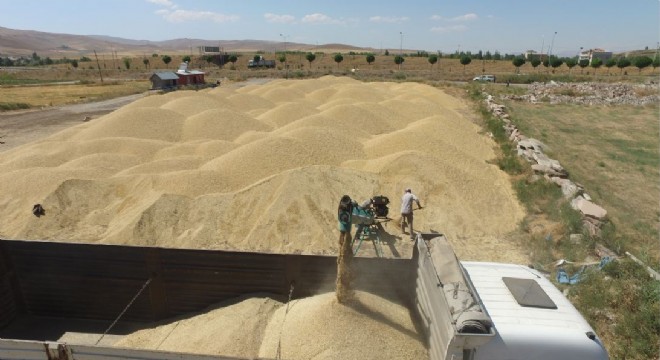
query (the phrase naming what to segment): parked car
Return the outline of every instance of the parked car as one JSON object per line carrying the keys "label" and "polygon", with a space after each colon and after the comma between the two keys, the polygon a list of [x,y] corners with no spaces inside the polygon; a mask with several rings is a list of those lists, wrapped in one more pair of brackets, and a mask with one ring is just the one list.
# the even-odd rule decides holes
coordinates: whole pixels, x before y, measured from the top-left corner
{"label": "parked car", "polygon": [[482,75],[473,78],[473,81],[481,81],[490,82],[494,82],[496,81],[496,77],[493,75]]}

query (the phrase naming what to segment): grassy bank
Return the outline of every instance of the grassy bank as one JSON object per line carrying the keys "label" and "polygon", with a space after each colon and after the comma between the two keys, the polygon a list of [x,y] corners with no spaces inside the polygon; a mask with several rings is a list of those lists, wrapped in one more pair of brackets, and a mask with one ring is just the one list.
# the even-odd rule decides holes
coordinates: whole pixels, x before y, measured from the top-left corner
{"label": "grassy bank", "polygon": [[[27,86],[4,86],[0,87],[0,96],[4,104],[25,104],[20,106],[35,107],[54,106],[104,100],[139,93],[146,91],[151,87],[149,81],[114,81],[112,82],[105,82],[103,85],[91,82],[86,82],[73,84],[59,85]],[[0,110],[14,110],[8,105],[6,109],[0,105]]]}
{"label": "grassy bank", "polygon": [[[581,184],[594,200],[608,210],[610,221],[604,228],[601,237],[589,237],[582,229],[580,214],[573,210],[557,186],[534,176],[527,164],[518,159],[514,148],[503,133],[501,121],[491,116],[483,106],[483,90],[496,95],[502,92],[522,92],[522,89],[488,86],[469,86],[469,93],[482,109],[484,124],[500,144],[501,150],[498,166],[512,175],[518,197],[529,213],[521,224],[520,239],[529,249],[536,267],[554,274],[554,263],[562,258],[579,264],[599,262],[594,250],[595,243],[603,244],[621,255],[629,251],[657,270],[660,266],[660,251],[658,228],[660,188],[660,161],[657,149],[660,138],[657,119],[658,104],[642,107],[624,106],[603,107],[567,105],[531,104],[516,102],[505,103],[513,121],[527,136],[537,138],[549,146],[548,156],[558,160],[569,172],[572,180]],[[581,282],[574,285],[558,285],[587,319],[602,339],[613,359],[656,359],[660,348],[660,281],[652,281],[644,268],[624,256],[602,267],[592,266],[587,267]],[[570,234],[583,234],[583,239],[578,242],[570,241]],[[574,273],[582,267],[578,265],[565,267],[568,272]]]}

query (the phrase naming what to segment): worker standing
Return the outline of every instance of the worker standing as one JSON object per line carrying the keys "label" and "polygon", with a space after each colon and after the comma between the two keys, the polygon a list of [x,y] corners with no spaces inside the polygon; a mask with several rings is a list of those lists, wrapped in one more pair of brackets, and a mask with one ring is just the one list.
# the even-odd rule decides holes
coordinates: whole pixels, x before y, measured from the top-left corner
{"label": "worker standing", "polygon": [[401,211],[402,220],[401,218],[401,230],[405,235],[405,228],[407,223],[409,227],[409,231],[411,240],[414,240],[413,225],[413,201],[417,203],[418,209],[421,209],[422,207],[419,200],[417,196],[413,194],[411,189],[407,187],[402,198]]}

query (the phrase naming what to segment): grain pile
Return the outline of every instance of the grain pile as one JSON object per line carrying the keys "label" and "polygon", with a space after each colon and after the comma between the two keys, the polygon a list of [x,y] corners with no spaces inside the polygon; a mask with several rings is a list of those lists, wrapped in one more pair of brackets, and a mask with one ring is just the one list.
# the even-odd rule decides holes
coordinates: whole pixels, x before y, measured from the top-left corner
{"label": "grain pile", "polygon": [[422,359],[428,356],[423,342],[417,332],[406,308],[371,294],[357,291],[350,305],[338,304],[333,292],[293,301],[287,306],[268,298],[256,297],[241,301],[229,306],[220,307],[204,314],[166,323],[125,336],[115,346],[123,347],[156,349],[183,352],[255,358],[277,358],[278,348],[282,359],[381,359],[385,357],[393,359]]}
{"label": "grain pile", "polygon": [[[313,80],[279,80],[235,89],[223,88],[196,92],[182,91],[143,98],[114,112],[66,130],[43,140],[0,153],[0,205],[3,210],[0,237],[81,242],[314,254],[337,254],[336,204],[344,193],[360,201],[381,193],[392,199],[391,212],[396,215],[403,189],[410,186],[421,197],[426,209],[416,214],[415,222],[417,229],[445,232],[463,259],[526,262],[526,255],[513,244],[500,241],[502,235],[516,228],[523,215],[506,175],[487,162],[494,158],[493,142],[479,133],[479,128],[465,118],[466,104],[428,85],[405,83],[363,83],[347,78],[326,77]],[[32,205],[41,202],[47,214],[38,218],[31,215]],[[390,224],[385,228],[400,240],[396,225]],[[400,241],[395,245],[405,247],[407,241]]]}

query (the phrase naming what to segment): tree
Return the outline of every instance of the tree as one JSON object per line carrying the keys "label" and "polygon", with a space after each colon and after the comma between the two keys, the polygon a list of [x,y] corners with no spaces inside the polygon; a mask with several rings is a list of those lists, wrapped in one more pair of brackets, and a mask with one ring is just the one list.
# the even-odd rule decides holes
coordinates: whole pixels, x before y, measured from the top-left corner
{"label": "tree", "polygon": [[623,74],[623,69],[631,65],[631,63],[629,59],[625,57],[622,57],[618,59],[617,63],[617,67],[621,69],[621,74]]}
{"label": "tree", "polygon": [[71,64],[73,68],[77,69],[79,64],[78,65],[78,61],[74,59],[74,60],[71,61]]}
{"label": "tree", "polygon": [[496,50],[493,56],[493,60],[501,60],[501,54],[497,51]]}
{"label": "tree", "polygon": [[143,60],[143,64],[145,65],[145,69],[147,69],[148,68],[150,63],[149,59],[145,58]]}
{"label": "tree", "polygon": [[516,68],[516,72],[518,73],[520,72],[519,68],[523,65],[524,65],[526,61],[522,56],[517,56],[519,57],[515,57],[512,61],[512,63]]}
{"label": "tree", "polygon": [[532,58],[531,62],[530,62],[533,68],[535,69],[541,64],[541,60],[539,58],[535,57],[533,58]]}
{"label": "tree", "polygon": [[163,55],[161,58],[163,62],[166,66],[167,68],[167,66],[172,60],[172,58],[168,55]]}
{"label": "tree", "polygon": [[211,66],[209,65],[213,62],[214,58],[212,55],[207,55],[203,57],[205,58],[203,59],[207,62],[207,66]]}
{"label": "tree", "polygon": [[286,61],[286,55],[284,54],[280,54],[278,58],[278,59],[280,62],[281,63],[285,63]]}
{"label": "tree", "polygon": [[438,56],[434,54],[432,54],[428,56],[428,61],[431,65],[431,69],[432,69],[434,64],[437,63],[438,59]]}
{"label": "tree", "polygon": [[405,60],[402,56],[398,55],[397,54],[394,58],[394,63],[398,65],[400,71],[401,65]]}
{"label": "tree", "polygon": [[565,63],[569,69],[569,75],[571,72],[572,68],[576,66],[577,64],[577,59],[575,58],[567,58],[565,61]]}
{"label": "tree", "polygon": [[653,61],[654,60],[647,56],[640,56],[633,59],[633,65],[639,69],[639,73],[641,74],[642,69],[643,69],[651,65],[652,65]]}
{"label": "tree", "polygon": [[259,63],[259,62],[262,58],[262,56],[258,54],[253,56],[253,62],[257,64]]}
{"label": "tree", "polygon": [[131,63],[131,59],[126,57],[122,59],[126,69],[130,69]]}
{"label": "tree", "polygon": [[583,73],[584,67],[585,69],[588,65],[589,67],[589,60],[587,59],[582,59],[578,61],[578,65],[581,69],[581,74]]}
{"label": "tree", "polygon": [[463,73],[465,73],[465,69],[466,65],[467,65],[471,63],[471,59],[470,56],[466,55],[462,55],[460,59],[460,63],[464,66],[463,71]]}
{"label": "tree", "polygon": [[314,60],[316,59],[316,55],[315,54],[310,52],[311,53],[307,53],[305,57],[309,64],[311,70],[311,65]]}
{"label": "tree", "polygon": [[375,60],[375,56],[373,54],[369,54],[366,56],[366,60],[370,66]]}
{"label": "tree", "polygon": [[607,60],[604,65],[608,68],[608,76],[610,73],[609,69],[615,66],[617,62],[614,58],[611,58]]}
{"label": "tree", "polygon": [[386,49],[384,54],[385,56],[389,56],[389,51]]}
{"label": "tree", "polygon": [[336,62],[338,67],[339,67],[339,64],[343,61],[343,57],[340,53],[336,53],[334,57],[334,61]]}
{"label": "tree", "polygon": [[554,69],[555,69],[559,67],[563,64],[563,60],[559,58],[555,57],[554,57],[550,59],[550,65],[553,69],[552,73],[553,72],[554,74]]}
{"label": "tree", "polygon": [[190,63],[191,61],[191,57],[188,55],[187,55],[183,57],[182,60],[183,62]]}
{"label": "tree", "polygon": [[228,59],[228,61],[232,63],[232,66],[234,66],[238,59],[239,58],[235,55],[230,55]]}
{"label": "tree", "polygon": [[603,65],[603,61],[601,59],[597,58],[593,58],[590,65],[593,69],[594,67],[594,74],[595,74],[598,68]]}

